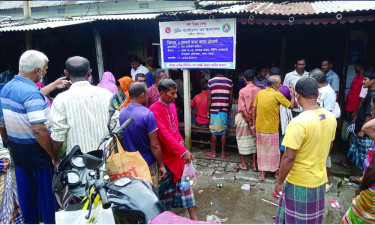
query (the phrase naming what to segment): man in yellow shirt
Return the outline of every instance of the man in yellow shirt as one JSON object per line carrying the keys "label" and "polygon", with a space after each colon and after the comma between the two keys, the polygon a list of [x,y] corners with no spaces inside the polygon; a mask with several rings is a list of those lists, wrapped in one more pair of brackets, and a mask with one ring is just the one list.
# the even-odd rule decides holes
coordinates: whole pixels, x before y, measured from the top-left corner
{"label": "man in yellow shirt", "polygon": [[259,173],[259,181],[265,181],[265,171],[276,172],[275,177],[277,177],[277,172],[279,168],[280,157],[279,142],[279,118],[280,104],[287,108],[293,109],[294,103],[294,90],[293,86],[288,87],[292,94],[291,102],[279,91],[281,84],[281,80],[280,76],[275,75],[269,77],[267,83],[267,88],[258,92],[254,103],[254,107],[252,118],[255,123],[253,123],[253,132],[256,131],[257,147],[257,161]]}
{"label": "man in yellow shirt", "polygon": [[286,146],[286,150],[281,161],[279,176],[275,188],[275,192],[280,193],[282,191],[275,223],[278,224],[290,223],[295,224],[317,224],[322,223],[324,211],[325,186],[327,182],[326,166],[325,165],[335,135],[337,123],[333,114],[329,111],[318,106],[317,102],[318,92],[318,85],[314,78],[306,77],[299,80],[296,85],[296,96],[298,103],[303,107],[303,112],[289,123],[282,145]]}

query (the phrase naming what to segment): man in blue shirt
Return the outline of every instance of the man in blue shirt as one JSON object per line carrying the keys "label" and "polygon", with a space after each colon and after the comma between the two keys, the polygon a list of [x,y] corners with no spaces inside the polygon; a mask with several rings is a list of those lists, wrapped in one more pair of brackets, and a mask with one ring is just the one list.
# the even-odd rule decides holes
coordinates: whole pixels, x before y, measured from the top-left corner
{"label": "man in blue shirt", "polygon": [[[119,120],[121,125],[129,118],[133,118],[134,122],[132,123],[125,129],[123,137],[123,144],[124,150],[133,152],[138,150],[149,166],[152,179],[154,185],[157,186],[158,182],[158,177],[162,178],[167,173],[163,163],[160,146],[156,132],[158,128],[154,114],[148,108],[144,107],[147,103],[147,87],[145,83],[139,82],[135,82],[130,85],[129,89],[130,103],[120,111],[120,116]],[[157,166],[159,167],[159,171],[157,171]]]}
{"label": "man in blue shirt", "polygon": [[22,212],[26,223],[40,224],[40,214],[43,214],[43,222],[47,224],[55,223],[55,210],[56,206],[52,188],[52,177],[54,172],[54,168],[58,163],[59,157],[54,153],[50,136],[49,131],[45,125],[49,119],[49,104],[46,100],[45,96],[40,92],[38,87],[35,83],[40,82],[46,74],[48,59],[43,53],[33,50],[29,50],[22,54],[19,63],[19,73],[9,82],[4,86],[1,92],[1,102],[3,110],[5,126],[6,126],[10,148],[14,159],[18,196]]}
{"label": "man in blue shirt", "polygon": [[324,59],[321,64],[321,68],[326,75],[326,80],[328,84],[332,87],[332,89],[336,92],[337,98],[338,100],[338,95],[340,83],[340,79],[338,75],[332,69],[332,61],[328,59]]}

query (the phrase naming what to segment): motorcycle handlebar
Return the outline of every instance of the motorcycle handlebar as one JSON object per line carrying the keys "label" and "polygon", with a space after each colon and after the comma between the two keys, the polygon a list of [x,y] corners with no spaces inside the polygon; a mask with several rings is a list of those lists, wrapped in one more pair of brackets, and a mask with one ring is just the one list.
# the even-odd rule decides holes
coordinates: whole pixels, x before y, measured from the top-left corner
{"label": "motorcycle handlebar", "polygon": [[131,124],[134,120],[133,118],[129,118],[120,126],[119,130],[122,131]]}
{"label": "motorcycle handlebar", "polygon": [[126,127],[127,127],[135,120],[132,118],[128,118],[122,125],[114,130],[113,133],[117,136],[122,138],[122,136]]}
{"label": "motorcycle handlebar", "polygon": [[105,185],[103,181],[103,180],[99,179],[101,180],[95,180],[95,188],[97,192],[100,196],[102,203],[102,205],[103,209],[107,209],[111,207],[111,204],[109,200],[108,199],[106,191],[104,187]]}

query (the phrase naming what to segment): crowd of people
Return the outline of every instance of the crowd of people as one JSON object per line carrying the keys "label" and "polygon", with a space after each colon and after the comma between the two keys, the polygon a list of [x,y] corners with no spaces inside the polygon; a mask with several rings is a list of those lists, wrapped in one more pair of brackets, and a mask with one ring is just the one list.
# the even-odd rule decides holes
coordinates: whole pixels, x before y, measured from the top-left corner
{"label": "crowd of people", "polygon": [[[128,60],[132,68],[128,76],[119,78],[119,88],[112,72],[105,72],[100,83],[96,86],[89,83],[92,73],[89,60],[77,55],[66,60],[64,72],[65,76],[44,87],[35,84],[41,83],[48,69],[48,57],[37,50],[28,50],[19,59],[19,73],[2,88],[0,122],[2,141],[11,151],[14,162],[18,196],[14,192],[9,171],[10,157],[6,148],[0,145],[0,182],[4,190],[0,202],[0,223],[39,223],[42,215],[44,223],[55,223],[56,201],[52,191],[52,179],[54,170],[61,160],[64,142],[66,146],[65,155],[78,143],[83,153],[94,150],[107,130],[109,114],[108,108],[112,95],[122,90],[128,98],[111,119],[113,125],[122,125],[129,117],[135,120],[126,129],[122,138],[122,145],[126,151],[139,151],[149,167],[153,183],[157,188],[158,197],[167,210],[175,207],[186,208],[192,220],[197,220],[196,205],[192,186],[182,191],[180,187],[184,165],[194,160],[194,156],[185,146],[184,140],[179,132],[178,109],[174,103],[181,94],[182,80],[171,80],[165,70],[154,67],[153,58],[149,58],[145,67],[136,56],[130,56]],[[250,69],[244,71],[241,78],[245,85],[239,90],[238,105],[235,117],[236,138],[241,161],[234,167],[239,170],[248,170],[248,164],[259,173],[259,180],[264,182],[267,172],[271,172],[277,180],[274,193],[281,195],[275,223],[323,223],[325,194],[333,185],[330,179],[331,160],[329,156],[336,133],[337,120],[340,116],[340,108],[336,101],[339,90],[339,77],[332,69],[332,61],[324,59],[320,67],[309,72],[305,71],[306,59],[300,58],[295,61],[295,70],[285,75],[283,83],[278,68],[261,68],[258,73]],[[339,162],[344,166],[351,161],[365,171],[356,197],[342,221],[344,223],[375,222],[374,204],[375,200],[375,164],[372,160],[375,134],[373,115],[375,111],[375,73],[367,68],[359,60],[355,65],[356,77],[352,83],[343,113],[345,131],[350,122],[355,122],[355,128],[346,140],[350,140],[348,157]],[[192,111],[197,126],[210,129],[211,135],[211,151],[204,153],[208,158],[216,158],[216,146],[218,135],[221,141],[221,158],[226,158],[229,154],[225,147],[227,132],[233,104],[233,81],[225,76],[224,71],[216,70],[215,77],[202,81],[202,92],[194,97],[191,103]],[[66,89],[50,103],[47,95],[55,89]],[[252,164],[246,162],[245,155],[252,155]]]}
{"label": "crowd of people", "polygon": [[[341,117],[345,120],[342,129],[343,138],[347,143],[348,154],[346,158],[336,163],[346,167],[349,162],[354,163],[359,169],[370,168],[371,174],[373,169],[371,165],[373,141],[369,124],[374,116],[371,110],[371,102],[374,98],[375,74],[372,68],[367,68],[362,60],[355,61],[355,77],[351,85],[342,114],[337,100],[339,95],[340,78],[332,69],[332,61],[328,59],[321,60],[321,68],[317,68],[309,72],[305,71],[306,61],[303,57],[295,61],[295,70],[286,74],[282,83],[279,68],[261,67],[258,73],[250,69],[243,72],[242,77],[245,84],[239,88],[237,113],[235,119],[237,147],[242,161],[234,167],[239,170],[247,170],[250,164],[254,172],[259,171],[259,181],[265,181],[266,172],[272,172],[277,180],[275,188],[275,195],[281,195],[276,223],[322,223],[323,219],[325,195],[333,186],[330,176],[332,164],[330,154],[336,133],[337,119]],[[193,99],[191,106],[198,127],[209,127],[211,134],[211,151],[204,154],[211,158],[216,158],[216,138],[221,135],[222,145],[221,157],[225,158],[229,155],[225,150],[225,143],[232,106],[233,98],[233,84],[231,80],[225,77],[223,73],[217,72],[216,76],[208,81],[208,92],[204,82],[202,87],[203,91]],[[342,223],[375,222],[374,206],[374,179],[366,175],[350,178],[362,183],[355,199]],[[252,155],[252,163],[248,164],[245,159],[245,155]],[[354,128],[350,133],[347,128],[353,123]],[[366,182],[362,181],[360,177],[366,178]]]}

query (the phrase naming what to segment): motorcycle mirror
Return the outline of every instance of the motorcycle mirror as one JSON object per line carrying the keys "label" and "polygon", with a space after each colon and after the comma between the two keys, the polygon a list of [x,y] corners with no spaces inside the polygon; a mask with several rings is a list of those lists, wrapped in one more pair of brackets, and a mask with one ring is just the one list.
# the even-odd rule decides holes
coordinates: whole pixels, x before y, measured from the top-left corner
{"label": "motorcycle mirror", "polygon": [[85,167],[91,170],[94,170],[100,167],[103,161],[102,160],[104,152],[103,150],[96,150],[83,154],[83,160]]}
{"label": "motorcycle mirror", "polygon": [[110,101],[109,110],[109,118],[108,123],[107,125],[109,130],[111,130],[110,125],[110,123],[111,119],[115,112],[117,110],[124,104],[127,99],[127,98],[126,94],[122,91],[120,91],[113,95]]}

